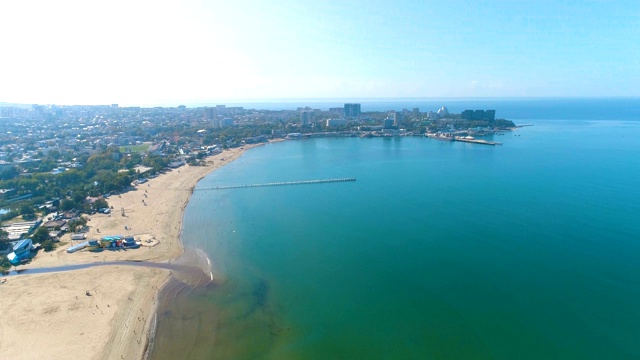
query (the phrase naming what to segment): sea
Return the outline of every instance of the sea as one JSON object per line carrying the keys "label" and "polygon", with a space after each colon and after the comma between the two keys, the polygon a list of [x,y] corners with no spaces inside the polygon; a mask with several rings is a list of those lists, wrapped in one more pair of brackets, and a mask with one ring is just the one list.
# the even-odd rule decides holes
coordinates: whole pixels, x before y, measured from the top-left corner
{"label": "sea", "polygon": [[[185,247],[209,259],[214,282],[197,288],[173,283],[162,293],[151,359],[639,359],[640,349],[640,99],[610,99],[496,99],[461,101],[398,101],[362,103],[362,111],[413,109],[429,111],[446,105],[452,113],[470,109],[496,109],[496,116],[526,126],[485,138],[503,143],[497,146],[441,141],[423,137],[370,138],[325,138],[284,141],[255,148],[200,181],[185,211],[182,239]],[[268,187],[214,189],[220,186],[352,177],[357,181]],[[276,106],[295,108],[301,104],[285,103]]]}

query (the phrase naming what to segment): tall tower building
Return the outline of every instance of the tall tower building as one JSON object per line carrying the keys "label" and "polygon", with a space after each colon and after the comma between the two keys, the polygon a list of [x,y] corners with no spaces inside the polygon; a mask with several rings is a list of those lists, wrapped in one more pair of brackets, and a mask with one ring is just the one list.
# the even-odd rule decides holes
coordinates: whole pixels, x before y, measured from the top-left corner
{"label": "tall tower building", "polygon": [[212,107],[206,107],[204,111],[204,119],[207,120],[213,120],[217,118],[217,109]]}
{"label": "tall tower building", "polygon": [[399,129],[400,129],[402,123],[403,117],[403,113],[395,112],[393,114],[393,126]]}
{"label": "tall tower building", "polygon": [[357,103],[345,103],[344,106],[344,116],[348,118],[352,118],[357,117],[361,114],[361,104]]}
{"label": "tall tower building", "polygon": [[301,125],[306,126],[311,122],[312,112],[307,110],[304,110],[300,112],[300,119]]}
{"label": "tall tower building", "polygon": [[204,120],[208,120],[212,121],[213,128],[214,127],[220,127],[220,124],[217,118],[218,117],[218,113],[217,108],[213,107],[206,107],[204,111]]}

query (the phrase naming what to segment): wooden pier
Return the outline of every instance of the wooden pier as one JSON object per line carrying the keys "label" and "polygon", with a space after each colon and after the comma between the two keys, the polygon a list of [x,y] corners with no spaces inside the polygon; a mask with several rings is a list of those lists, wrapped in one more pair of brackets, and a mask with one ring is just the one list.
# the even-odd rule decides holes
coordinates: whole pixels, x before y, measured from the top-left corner
{"label": "wooden pier", "polygon": [[303,180],[299,181],[277,182],[257,184],[235,185],[220,186],[205,188],[197,188],[194,190],[222,190],[231,189],[248,188],[263,187],[276,186],[299,185],[319,184],[326,183],[351,182],[355,182],[357,178],[334,178],[332,179]]}

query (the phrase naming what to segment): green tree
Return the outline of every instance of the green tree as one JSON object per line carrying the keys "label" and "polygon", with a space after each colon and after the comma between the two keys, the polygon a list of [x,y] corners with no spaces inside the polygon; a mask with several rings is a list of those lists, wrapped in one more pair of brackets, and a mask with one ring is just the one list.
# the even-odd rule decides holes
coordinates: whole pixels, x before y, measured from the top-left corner
{"label": "green tree", "polygon": [[52,240],[48,239],[42,243],[44,250],[48,252],[53,250],[54,248],[54,244]]}
{"label": "green tree", "polygon": [[63,211],[68,211],[74,209],[76,206],[76,202],[70,199],[65,199],[60,202],[60,209]]}
{"label": "green tree", "polygon": [[75,232],[79,229],[77,228],[81,228],[86,225],[87,221],[88,220],[84,217],[80,217],[76,219],[69,222],[68,227],[69,225],[69,231],[74,232]]}
{"label": "green tree", "polygon": [[8,233],[4,230],[0,228],[0,250],[3,250],[7,248],[9,244],[8,239]]}
{"label": "green tree", "polygon": [[49,233],[47,228],[43,226],[40,226],[34,233],[32,236],[32,239],[34,243],[41,243],[49,239]]}
{"label": "green tree", "polygon": [[35,214],[33,207],[29,204],[26,203],[21,206],[19,211],[20,213],[23,217],[27,216],[28,217]]}
{"label": "green tree", "polygon": [[3,256],[1,257],[0,258],[0,267],[7,269],[8,269],[12,266],[11,264],[6,257],[7,256]]}
{"label": "green tree", "polygon": [[0,180],[7,180],[12,179],[18,176],[19,172],[16,166],[11,166],[7,168],[7,169],[0,172]]}
{"label": "green tree", "polygon": [[104,199],[98,199],[94,202],[94,206],[96,210],[103,208],[108,208],[109,206],[106,200]]}
{"label": "green tree", "polygon": [[10,211],[0,216],[0,221],[5,221],[10,220],[18,216],[19,215],[17,211],[13,210]]}

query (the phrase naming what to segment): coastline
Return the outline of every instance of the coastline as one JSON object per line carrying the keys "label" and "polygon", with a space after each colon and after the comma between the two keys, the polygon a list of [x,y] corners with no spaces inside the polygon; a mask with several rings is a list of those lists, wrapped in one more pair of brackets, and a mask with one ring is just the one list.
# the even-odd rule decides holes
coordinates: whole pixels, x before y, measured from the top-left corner
{"label": "coastline", "polygon": [[[0,358],[27,359],[37,358],[68,359],[71,353],[75,358],[92,359],[142,359],[148,351],[155,322],[155,314],[159,292],[171,278],[171,272],[165,269],[118,266],[101,266],[61,273],[27,274],[10,277],[0,288]],[[61,239],[62,246],[49,253],[41,252],[28,264],[19,268],[36,268],[118,260],[165,262],[178,257],[185,251],[181,240],[184,211],[198,181],[219,168],[241,157],[245,151],[265,144],[256,144],[228,150],[207,158],[205,166],[184,166],[161,175],[124,194],[113,195],[107,200],[113,208],[112,213],[89,215],[87,239],[111,235],[133,236],[144,243],[140,249],[114,251],[66,253],[66,249],[74,243],[68,234]],[[37,340],[40,346],[29,346]]]}

